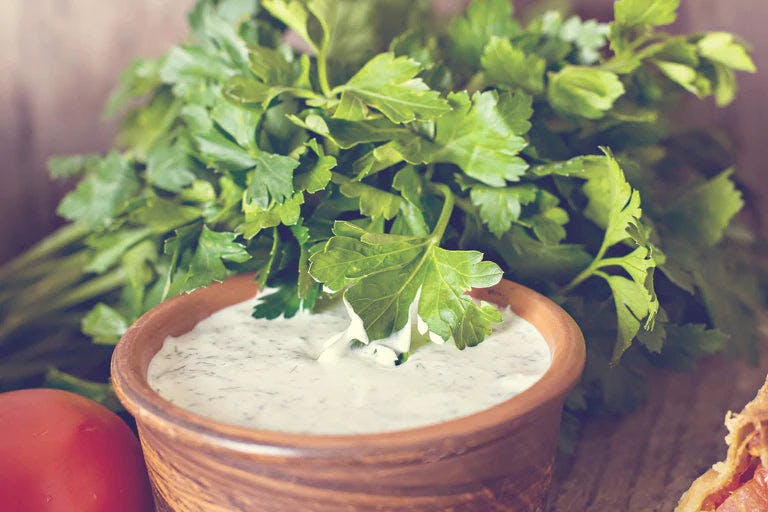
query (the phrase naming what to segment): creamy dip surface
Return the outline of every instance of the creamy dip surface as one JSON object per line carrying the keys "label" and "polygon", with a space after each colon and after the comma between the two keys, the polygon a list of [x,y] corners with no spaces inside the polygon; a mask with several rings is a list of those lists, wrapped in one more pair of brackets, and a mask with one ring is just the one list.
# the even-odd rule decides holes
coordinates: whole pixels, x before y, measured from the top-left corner
{"label": "creamy dip surface", "polygon": [[350,324],[350,318],[343,306],[330,308],[316,313],[299,312],[294,318],[254,319],[251,315],[253,299],[224,309],[203,320],[190,332],[178,337],[168,337],[148,367],[148,382],[162,397],[183,408],[221,422],[261,429],[294,433],[335,434],[375,433],[419,427],[475,413],[513,397],[529,387],[544,374],[552,358],[543,336],[528,322],[508,310],[504,311],[504,320],[481,345],[460,351],[450,342],[441,344],[428,342],[414,351],[404,364],[394,366],[394,351],[378,342],[352,350],[347,340],[328,347]]}

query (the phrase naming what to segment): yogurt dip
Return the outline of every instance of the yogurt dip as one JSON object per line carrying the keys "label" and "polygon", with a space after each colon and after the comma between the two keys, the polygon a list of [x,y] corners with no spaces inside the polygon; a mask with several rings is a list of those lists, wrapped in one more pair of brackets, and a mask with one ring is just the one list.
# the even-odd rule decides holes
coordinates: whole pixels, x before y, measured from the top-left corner
{"label": "yogurt dip", "polygon": [[[301,311],[291,318],[255,319],[250,315],[254,304],[252,299],[219,311],[198,323],[193,330],[178,337],[168,337],[148,367],[148,383],[159,395],[180,407],[221,422],[272,431],[314,434],[354,434],[388,432],[424,426],[475,413],[513,397],[532,385],[545,373],[551,361],[548,345],[540,333],[528,322],[507,309],[503,313],[504,319],[480,345],[460,351],[453,343],[434,343],[425,338],[404,364],[395,365],[397,354],[386,340],[350,348],[349,339],[356,325],[342,304],[311,313]],[[402,340],[402,331],[392,337]]]}

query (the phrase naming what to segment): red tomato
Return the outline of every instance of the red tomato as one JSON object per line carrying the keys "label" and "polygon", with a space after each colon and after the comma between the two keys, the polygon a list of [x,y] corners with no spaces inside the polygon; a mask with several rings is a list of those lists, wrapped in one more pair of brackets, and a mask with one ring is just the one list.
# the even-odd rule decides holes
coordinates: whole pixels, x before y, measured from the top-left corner
{"label": "red tomato", "polygon": [[129,427],[115,414],[95,402],[70,392],[48,389],[29,389],[0,394],[0,508],[5,512],[141,512],[153,510],[150,487],[139,444]]}

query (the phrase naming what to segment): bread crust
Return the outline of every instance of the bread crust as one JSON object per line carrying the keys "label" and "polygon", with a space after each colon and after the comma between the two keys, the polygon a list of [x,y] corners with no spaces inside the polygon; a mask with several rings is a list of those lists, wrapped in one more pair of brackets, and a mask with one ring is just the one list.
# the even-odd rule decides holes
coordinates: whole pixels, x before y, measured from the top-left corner
{"label": "bread crust", "polygon": [[740,413],[727,412],[725,422],[728,432],[725,438],[728,448],[726,459],[714,464],[711,469],[695,480],[681,498],[674,512],[714,512],[715,506],[707,503],[707,499],[724,491],[750,467],[757,457],[764,467],[768,467],[768,395],[768,377],[753,400],[747,404]]}

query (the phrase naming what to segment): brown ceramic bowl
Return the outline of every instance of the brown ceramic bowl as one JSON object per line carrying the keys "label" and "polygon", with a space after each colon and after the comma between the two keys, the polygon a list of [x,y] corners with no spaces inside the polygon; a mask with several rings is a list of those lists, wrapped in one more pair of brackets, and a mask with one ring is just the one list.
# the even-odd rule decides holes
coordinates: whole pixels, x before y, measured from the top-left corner
{"label": "brown ceramic bowl", "polygon": [[552,354],[552,364],[540,381],[516,397],[472,415],[426,427],[389,433],[357,435],[305,435],[258,430],[219,423],[174,406],[152,390],[146,380],[147,366],[167,336],[177,336],[192,329],[197,322],[220,309],[252,297],[257,290],[251,276],[240,276],[167,301],[145,314],[125,333],[112,358],[112,378],[117,395],[136,420],[159,511],[371,512],[376,511],[443,512],[540,511],[549,484],[564,398],[579,378],[585,359],[584,341],[578,326],[562,309],[541,294],[507,280],[490,289],[478,290],[472,295],[499,305],[506,305],[536,326],[546,339]]}

